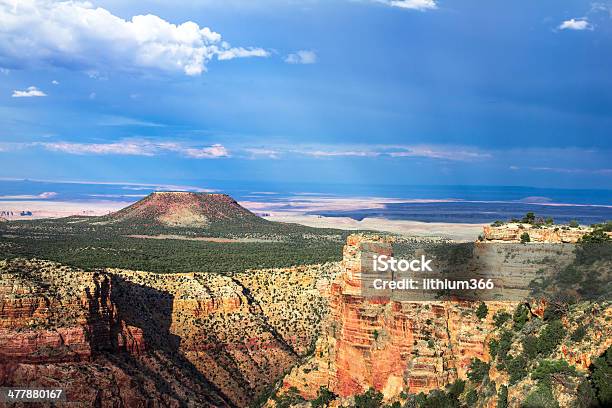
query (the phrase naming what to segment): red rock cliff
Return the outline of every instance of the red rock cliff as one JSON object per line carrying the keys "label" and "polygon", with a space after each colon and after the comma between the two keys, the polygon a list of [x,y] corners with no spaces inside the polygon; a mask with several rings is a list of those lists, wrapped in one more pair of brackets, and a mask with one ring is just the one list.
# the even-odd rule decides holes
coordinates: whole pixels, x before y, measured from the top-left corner
{"label": "red rock cliff", "polygon": [[13,269],[0,275],[0,361],[9,361],[13,363],[60,362],[89,360],[96,351],[124,348],[134,352],[142,351],[144,347],[141,329],[127,325],[118,319],[116,307],[111,301],[112,284],[110,276],[105,274],[80,272],[76,273],[66,271],[52,272],[43,270],[33,271],[26,265],[14,264]]}
{"label": "red rock cliff", "polygon": [[327,332],[319,339],[313,358],[302,366],[296,368],[285,378],[283,388],[296,387],[306,398],[315,398],[320,386],[325,386],[342,397],[346,397],[361,393],[372,387],[383,392],[386,398],[392,398],[404,391],[416,393],[442,387],[458,378],[464,378],[470,361],[474,356],[486,361],[488,356],[485,350],[486,334],[492,326],[492,315],[501,308],[512,307],[506,302],[488,302],[489,312],[487,317],[481,320],[476,317],[474,304],[469,302],[447,301],[397,301],[390,297],[364,297],[361,293],[362,280],[371,278],[362,261],[376,254],[390,255],[392,251],[391,243],[383,238],[352,235],[344,248],[343,271],[331,286],[330,313],[327,323]]}

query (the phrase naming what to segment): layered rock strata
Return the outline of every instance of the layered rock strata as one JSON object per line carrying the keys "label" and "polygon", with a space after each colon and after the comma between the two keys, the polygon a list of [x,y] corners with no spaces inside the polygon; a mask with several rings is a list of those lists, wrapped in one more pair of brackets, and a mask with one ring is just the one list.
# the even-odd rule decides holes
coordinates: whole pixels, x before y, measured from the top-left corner
{"label": "layered rock strata", "polygon": [[[543,243],[577,243],[584,235],[593,231],[591,227],[573,227],[573,228],[562,226],[535,226],[528,224],[509,223],[498,227],[492,226],[484,226],[482,236],[485,241],[498,242],[521,242],[521,237],[524,233],[529,234],[530,242]],[[608,235],[612,237],[612,232],[607,232]]]}
{"label": "layered rock strata", "polygon": [[97,396],[108,403],[122,397],[138,406],[165,401],[170,405],[195,404],[199,406],[248,406],[303,357],[311,352],[327,307],[327,288],[339,270],[338,263],[289,268],[247,271],[230,277],[207,273],[159,274],[114,269],[96,273],[72,269],[52,262],[19,260],[0,263],[0,385],[42,385],[46,380],[67,387],[71,401],[90,401],[89,396]]}
{"label": "layered rock strata", "polygon": [[[452,300],[438,301],[405,301],[395,295],[395,291],[381,292],[381,296],[364,296],[363,289],[364,282],[372,279],[371,272],[362,262],[380,254],[392,255],[392,243],[382,237],[354,235],[349,237],[345,247],[341,275],[331,284],[330,313],[324,324],[326,329],[316,345],[315,351],[309,360],[293,369],[285,379],[279,390],[280,395],[294,386],[306,400],[315,398],[320,387],[326,387],[344,399],[365,392],[371,387],[382,392],[387,400],[397,399],[402,392],[415,394],[441,388],[457,379],[465,379],[472,358],[489,361],[487,345],[495,329],[493,316],[499,311],[513,312],[520,300],[506,300],[486,301],[487,313],[484,318],[476,317],[476,311],[481,301]],[[478,243],[474,245],[472,262],[486,274],[495,275],[506,290],[529,293],[523,290],[533,278],[545,275],[547,265],[557,269],[573,260],[573,247],[561,244],[525,248],[521,244],[496,246],[486,243]]]}

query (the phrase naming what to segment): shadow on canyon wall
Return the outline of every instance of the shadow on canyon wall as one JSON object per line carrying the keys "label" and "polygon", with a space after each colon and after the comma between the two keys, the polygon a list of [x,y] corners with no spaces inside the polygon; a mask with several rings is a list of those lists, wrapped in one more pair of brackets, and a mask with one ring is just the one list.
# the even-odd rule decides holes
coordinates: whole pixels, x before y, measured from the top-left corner
{"label": "shadow on canyon wall", "polygon": [[[103,357],[120,367],[133,378],[144,376],[153,380],[159,394],[170,396],[182,406],[187,406],[195,402],[187,395],[182,395],[175,391],[177,388],[189,390],[213,406],[230,407],[235,405],[187,359],[180,352],[181,338],[170,331],[173,313],[174,295],[168,292],[137,284],[117,275],[112,275],[112,291],[111,300],[116,305],[117,321],[123,321],[125,325],[142,329],[145,351],[141,354],[134,354],[123,351],[117,352],[119,348],[115,342],[114,347],[115,352],[104,352]],[[121,327],[115,327],[112,338],[116,341]],[[142,390],[144,396],[147,390]]]}

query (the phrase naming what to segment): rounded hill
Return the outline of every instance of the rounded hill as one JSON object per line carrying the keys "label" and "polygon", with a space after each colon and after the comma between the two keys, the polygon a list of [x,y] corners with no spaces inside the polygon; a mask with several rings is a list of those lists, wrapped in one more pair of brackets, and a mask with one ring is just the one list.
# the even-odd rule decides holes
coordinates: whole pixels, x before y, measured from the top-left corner
{"label": "rounded hill", "polygon": [[127,207],[108,216],[110,223],[131,223],[135,225],[142,225],[176,227],[205,227],[215,224],[244,224],[263,223],[267,222],[241,206],[231,197],[225,194],[220,194],[185,192],[154,192],[143,199]]}

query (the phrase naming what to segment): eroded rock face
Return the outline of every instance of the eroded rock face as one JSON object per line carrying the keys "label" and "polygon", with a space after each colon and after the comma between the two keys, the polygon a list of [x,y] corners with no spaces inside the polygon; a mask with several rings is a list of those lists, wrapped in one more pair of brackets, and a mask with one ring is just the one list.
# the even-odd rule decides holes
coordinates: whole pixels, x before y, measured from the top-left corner
{"label": "eroded rock face", "polygon": [[396,301],[388,297],[365,297],[360,295],[362,280],[366,275],[362,267],[362,259],[370,259],[373,254],[392,255],[391,243],[386,238],[350,236],[344,249],[343,272],[331,285],[330,313],[326,323],[326,330],[317,343],[313,358],[304,365],[296,368],[284,379],[283,389],[295,387],[308,399],[315,398],[320,386],[325,386],[343,398],[362,393],[371,387],[383,392],[386,398],[392,398],[407,390],[416,393],[442,387],[459,377],[464,378],[470,361],[473,357],[487,360],[485,349],[486,334],[492,326],[492,316],[497,310],[509,306],[504,302],[488,302],[489,310],[488,318],[481,320],[475,316],[473,303],[467,302],[418,302]]}
{"label": "eroded rock face", "polygon": [[208,382],[188,377],[177,379],[176,370],[188,372],[190,366],[163,350],[148,353],[143,329],[126,323],[121,317],[117,306],[113,300],[114,280],[111,274],[79,271],[50,262],[18,260],[0,263],[0,385],[63,388],[70,402],[82,406],[119,406],[142,407],[155,405],[180,406],[191,400],[202,406],[227,406],[226,400],[217,394]]}
{"label": "eroded rock face", "polygon": [[[513,311],[519,301],[487,301],[488,314],[482,320],[475,315],[480,301],[407,301],[391,292],[381,292],[383,296],[363,296],[362,284],[372,279],[371,271],[364,269],[363,259],[367,260],[378,254],[392,255],[392,245],[387,237],[353,235],[348,238],[343,254],[342,273],[331,285],[330,314],[324,323],[326,330],[317,343],[313,357],[302,366],[296,368],[284,379],[283,390],[296,387],[305,398],[315,398],[320,386],[325,386],[343,398],[364,392],[372,387],[384,393],[386,399],[394,400],[401,392],[418,393],[441,388],[459,378],[464,380],[472,358],[488,361],[489,356],[485,346],[494,327],[493,316],[499,310]],[[520,245],[499,247],[483,244],[475,244],[475,257],[483,270],[493,272],[503,279],[503,285],[510,291],[520,287],[540,273],[541,264],[532,261],[556,256],[556,262],[570,262],[573,252],[560,245],[530,249],[528,256],[520,253],[524,248]]]}
{"label": "eroded rock face", "polygon": [[[64,270],[58,271],[42,268],[36,268],[24,261],[17,261],[2,270],[0,276],[0,361],[29,363],[44,362],[61,362],[89,360],[96,351],[119,349],[118,338],[126,335],[122,332],[127,329],[117,317],[117,310],[111,299],[112,282],[109,274],[78,272]],[[142,338],[138,339],[131,335],[133,340],[130,346],[132,350],[145,350]]]}
{"label": "eroded rock face", "polygon": [[[325,329],[311,358],[294,368],[285,378],[277,395],[282,395],[294,386],[307,401],[315,398],[322,385],[341,397],[336,403],[346,407],[352,405],[352,397],[373,388],[383,393],[386,401],[402,401],[401,392],[415,394],[443,388],[457,379],[467,380],[470,362],[474,357],[486,362],[491,360],[488,348],[489,340],[500,338],[500,333],[508,328],[497,328],[493,318],[499,310],[512,314],[521,301],[486,301],[487,313],[482,319],[475,315],[481,301],[414,301],[398,300],[390,291],[388,296],[363,296],[361,290],[363,281],[372,277],[361,261],[375,254],[391,255],[392,245],[386,238],[356,235],[349,237],[345,247],[341,273],[330,287],[330,312],[323,324]],[[474,256],[484,268],[500,276],[503,285],[513,290],[523,286],[534,278],[548,274],[547,266],[553,269],[571,263],[574,257],[571,245],[560,243],[526,247],[519,244],[492,245],[488,243],[475,243]],[[579,370],[586,371],[594,358],[602,354],[611,344],[609,319],[612,309],[604,305],[586,302],[573,308],[571,317],[564,318],[563,323],[568,333],[573,333],[581,324],[588,328],[588,335],[571,348],[562,343],[553,354],[554,358],[564,359]],[[520,385],[520,391],[510,390],[510,399],[516,407],[534,387],[528,377]],[[540,321],[547,306],[546,300],[529,299],[529,312]],[[499,385],[509,384],[507,372],[497,370],[494,363],[488,376]],[[521,337],[517,336],[513,341],[510,353],[517,356],[521,351]],[[573,401],[573,397],[566,391],[554,393],[562,401]],[[495,392],[487,401],[488,406],[496,406]],[[267,406],[275,406],[271,399]]]}
{"label": "eroded rock face", "polygon": [[[550,226],[536,227],[529,224],[520,224],[510,223],[498,227],[490,226],[483,227],[483,237],[485,241],[502,242],[521,242],[521,236],[526,233],[530,236],[530,242],[545,243],[576,243],[581,237],[590,232],[592,232],[592,228],[586,227],[575,228]],[[606,233],[612,237],[611,232]]]}
{"label": "eroded rock face", "polygon": [[148,406],[152,404],[208,406],[247,406],[302,358],[311,352],[327,310],[329,283],[339,271],[339,263],[288,268],[248,271],[231,277],[204,273],[160,274],[112,269],[97,273],[75,270],[52,262],[23,260],[0,263],[0,385],[44,385],[46,380],[60,384],[70,391],[70,399],[92,407],[99,399],[110,406],[133,401],[129,406]]}
{"label": "eroded rock face", "polygon": [[247,271],[230,277],[204,273],[193,273],[164,275],[117,270],[109,270],[122,282],[116,300],[128,323],[142,328],[146,338],[156,348],[173,343],[178,352],[231,402],[239,406],[247,406],[310,351],[320,331],[321,320],[327,309],[327,300],[322,291],[339,269],[337,263],[289,268]]}

